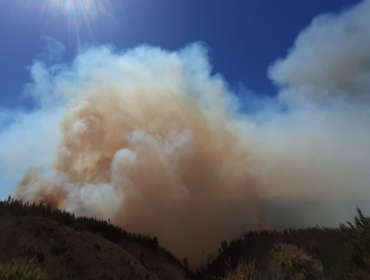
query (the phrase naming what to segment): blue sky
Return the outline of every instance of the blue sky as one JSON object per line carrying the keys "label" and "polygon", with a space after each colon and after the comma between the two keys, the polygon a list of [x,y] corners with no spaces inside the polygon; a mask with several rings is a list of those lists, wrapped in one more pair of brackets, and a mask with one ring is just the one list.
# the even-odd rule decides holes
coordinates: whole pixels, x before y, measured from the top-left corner
{"label": "blue sky", "polygon": [[[245,203],[253,216],[261,210],[250,208],[249,200],[256,196],[309,196],[345,200],[370,199],[370,110],[370,0],[282,0],[0,0],[0,200],[11,194],[26,201],[51,201],[60,207],[79,215],[89,215],[104,219],[132,217],[149,230],[148,219],[162,221],[176,229],[184,211],[204,201],[207,208],[199,209],[199,216],[220,227],[206,231],[224,233],[219,230],[228,222],[232,231],[229,236],[217,236],[214,240],[230,239],[238,234],[248,217],[232,214],[235,204]],[[353,203],[340,203],[336,210],[318,207],[322,225],[344,222],[354,214]],[[199,228],[197,220],[192,218],[183,223],[187,229],[178,231],[188,237],[188,229]],[[317,215],[310,210],[303,222],[308,226],[318,225]],[[169,236],[177,236],[157,222],[160,228],[147,233],[162,237],[156,233],[164,232]],[[181,216],[167,219],[167,213]],[[116,215],[123,209],[125,215]],[[241,99],[234,98],[236,92]]]}
{"label": "blue sky", "polygon": [[[76,55],[79,44],[113,44],[120,49],[131,48],[141,44],[149,44],[171,50],[175,50],[195,41],[204,42],[211,50],[211,59],[215,72],[221,73],[232,86],[237,86],[240,82],[258,94],[272,95],[277,91],[267,77],[268,66],[278,58],[285,56],[300,31],[307,26],[314,17],[322,13],[337,12],[347,6],[361,2],[350,0],[322,1],[316,0],[287,0],[283,1],[269,0],[238,0],[233,2],[222,0],[175,0],[121,0],[111,0],[101,1],[105,6],[105,13],[88,14],[87,21],[81,20],[76,28],[72,23],[72,16],[44,8],[51,2],[67,2],[63,0],[2,0],[0,7],[0,110],[15,108],[32,109],[33,101],[20,98],[24,84],[31,80],[27,68],[43,49],[43,36],[51,37],[67,46],[64,59],[71,59]],[[80,13],[76,17],[83,17]]]}
{"label": "blue sky", "polygon": [[[238,0],[234,1],[202,0],[94,0],[90,6],[75,7],[75,14],[70,7],[88,0],[0,0],[0,199],[10,194],[25,171],[36,161],[43,164],[55,156],[55,148],[58,142],[53,138],[58,132],[59,111],[48,120],[48,112],[38,111],[35,100],[24,95],[25,84],[32,82],[30,70],[36,60],[48,61],[50,53],[49,43],[54,44],[53,51],[63,51],[61,57],[51,56],[55,60],[72,61],[85,46],[111,44],[118,50],[126,50],[144,44],[175,51],[195,42],[202,42],[210,51],[210,62],[213,67],[213,73],[220,73],[232,89],[237,89],[240,85],[261,96],[273,96],[284,92],[277,88],[268,77],[268,67],[278,59],[285,57],[292,47],[294,56],[290,56],[272,72],[273,80],[281,84],[289,80],[293,86],[290,90],[296,92],[294,85],[314,86],[320,95],[333,88],[350,92],[353,88],[342,88],[344,79],[360,84],[359,88],[367,87],[360,82],[368,69],[362,65],[352,68],[355,72],[343,75],[336,70],[355,65],[351,60],[355,57],[355,62],[367,61],[368,49],[366,43],[367,26],[366,15],[361,14],[361,7],[355,11],[358,15],[347,16],[339,12],[362,1],[341,0],[331,1],[305,0]],[[292,116],[289,122],[282,118],[276,124],[271,121],[267,135],[272,139],[279,130],[281,139],[290,138],[285,142],[289,147],[295,142],[296,128],[300,128],[301,123],[295,123]],[[316,113],[312,110],[307,127],[312,127],[309,137],[302,133],[310,146],[310,137],[315,140],[316,130],[312,129],[322,122],[316,119]],[[309,24],[319,15],[328,13],[337,14],[330,18],[314,26]],[[301,38],[300,46],[293,47],[298,35],[305,29],[310,31]],[[5,168],[6,162],[13,162],[14,171],[10,176]],[[19,117],[23,126],[12,126],[10,120]],[[329,140],[333,137],[325,132],[331,130],[325,127],[321,130]],[[343,132],[341,128],[334,130],[339,140]],[[367,128],[356,120],[352,122],[360,129]],[[354,27],[352,35],[346,28],[358,25],[358,31]],[[248,98],[246,90],[242,90],[240,98]],[[53,148],[46,149],[43,141],[48,142]],[[352,141],[339,142],[338,146],[346,145]],[[363,155],[363,149],[359,149],[358,155]],[[42,67],[37,70],[53,71]],[[326,34],[333,35],[327,41]],[[264,111],[265,117],[273,118]],[[286,122],[289,129],[284,132]],[[349,159],[346,153],[342,158]],[[363,141],[367,136],[358,138]],[[111,53],[108,57],[117,57]],[[312,51],[319,54],[312,56]],[[369,174],[361,169],[362,174]],[[364,7],[369,8],[368,1]],[[352,40],[347,40],[347,34]]]}

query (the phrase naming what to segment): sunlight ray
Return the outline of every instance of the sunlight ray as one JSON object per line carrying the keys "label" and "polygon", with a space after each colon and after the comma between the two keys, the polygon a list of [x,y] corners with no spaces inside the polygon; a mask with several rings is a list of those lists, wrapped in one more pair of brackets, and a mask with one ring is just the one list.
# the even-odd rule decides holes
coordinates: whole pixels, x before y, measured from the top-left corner
{"label": "sunlight ray", "polygon": [[116,0],[37,0],[13,0],[12,2],[5,0],[5,4],[0,2],[0,7],[6,8],[4,7],[12,8],[9,13],[20,16],[22,19],[31,20],[38,22],[45,22],[46,19],[51,28],[63,25],[68,29],[69,37],[77,42],[78,46],[82,40],[83,42],[81,35],[87,36],[91,41],[94,41],[96,36],[97,28],[103,20],[106,28],[111,28],[107,25],[111,24],[113,28],[117,20],[115,13],[117,6],[121,6],[120,2]]}

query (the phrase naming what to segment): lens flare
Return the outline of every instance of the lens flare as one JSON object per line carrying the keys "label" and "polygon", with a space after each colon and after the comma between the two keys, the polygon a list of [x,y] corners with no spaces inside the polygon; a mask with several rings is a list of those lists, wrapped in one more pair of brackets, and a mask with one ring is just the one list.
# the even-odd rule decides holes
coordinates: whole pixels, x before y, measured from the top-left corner
{"label": "lens flare", "polygon": [[94,31],[95,29],[92,25],[93,23],[98,21],[98,20],[106,22],[110,20],[115,19],[113,12],[114,11],[113,4],[114,0],[50,0],[50,8],[55,15],[56,12],[56,16],[63,19],[67,21],[68,25],[69,32],[73,32],[76,37],[77,42],[78,46],[81,40],[80,37],[81,30],[87,30],[90,40],[94,40]]}
{"label": "lens flare", "polygon": [[97,31],[105,30],[104,34],[116,26],[118,21],[115,13],[119,10],[122,15],[122,6],[120,0],[4,0],[4,2],[0,1],[0,9],[4,9],[8,10],[9,20],[9,24],[19,24],[20,22],[30,24],[38,23],[37,28],[44,28],[43,32],[47,34],[61,34],[63,28],[68,32],[71,39],[75,37],[78,45],[82,41],[94,43]]}

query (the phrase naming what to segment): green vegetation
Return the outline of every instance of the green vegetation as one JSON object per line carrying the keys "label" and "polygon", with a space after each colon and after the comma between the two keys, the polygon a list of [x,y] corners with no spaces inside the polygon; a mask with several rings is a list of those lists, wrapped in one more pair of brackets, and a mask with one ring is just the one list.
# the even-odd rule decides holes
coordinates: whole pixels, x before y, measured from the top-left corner
{"label": "green vegetation", "polygon": [[[188,259],[182,259],[182,262],[177,261],[170,253],[159,247],[157,238],[130,233],[108,222],[86,217],[77,217],[64,211],[55,210],[47,205],[26,204],[10,199],[0,203],[0,216],[14,217],[31,216],[41,216],[56,221],[60,226],[72,228],[77,232],[89,232],[100,236],[120,246],[127,247],[142,265],[148,269],[156,268],[157,264],[151,264],[152,259],[151,252],[161,252],[166,258],[161,269],[165,269],[175,263],[177,267],[182,269],[186,277],[202,280],[209,279],[244,280],[297,280],[307,280],[312,279],[335,280],[356,279],[361,280],[370,279],[370,218],[364,216],[358,208],[358,214],[354,221],[336,228],[327,228],[315,227],[303,229],[289,229],[282,231],[252,231],[230,242],[224,241],[220,244],[219,256],[205,268],[194,274],[190,271]],[[43,271],[36,265],[44,265],[44,253],[37,251],[33,251],[34,260],[28,262],[20,259],[14,259],[0,263],[0,280],[47,279]],[[59,257],[69,250],[64,244],[54,244],[46,251],[48,258]],[[106,250],[103,241],[91,243],[89,250],[103,254]],[[77,275],[82,275],[83,266],[75,267],[71,266],[69,274],[74,275],[78,267]],[[129,261],[128,265],[132,271],[132,276],[136,274],[135,262]],[[15,244],[16,238],[10,231],[8,235],[9,244]],[[137,249],[129,244],[140,244],[144,247]],[[41,238],[40,232],[36,232],[35,238]],[[69,268],[69,259],[65,258],[66,264]],[[144,253],[146,247],[152,250]],[[148,273],[145,278],[150,278]]]}
{"label": "green vegetation", "polygon": [[271,251],[267,259],[267,270],[269,273],[270,279],[298,279],[296,280],[303,279],[324,279],[323,267],[321,262],[304,252],[294,245],[288,244],[276,244]]}
{"label": "green vegetation", "polygon": [[[370,218],[364,216],[358,208],[358,214],[353,223],[349,222],[348,225],[342,225],[338,228],[323,228],[317,227],[302,229],[288,229],[280,232],[274,231],[252,231],[242,237],[231,241],[229,247],[225,248],[225,241],[221,245],[220,255],[208,267],[208,272],[216,276],[225,277],[230,280],[245,279],[269,279],[274,280],[315,279],[342,280],[355,279],[361,280],[370,279]],[[263,274],[265,278],[257,278],[250,276],[251,271],[260,271],[259,277]]]}
{"label": "green vegetation", "polygon": [[342,259],[337,269],[335,274],[335,278],[339,280],[354,279],[363,280],[370,279],[370,219],[364,216],[363,215],[360,209],[358,209],[358,216],[355,218],[354,223],[348,223],[350,227],[350,237],[347,242],[342,255]]}
{"label": "green vegetation", "polygon": [[40,204],[38,205],[34,203],[33,204],[25,203],[12,199],[9,197],[7,201],[0,202],[0,216],[4,215],[19,216],[40,216],[49,218],[57,222],[62,226],[72,227],[77,231],[88,231],[92,233],[98,234],[107,239],[115,243],[118,243],[123,241],[132,242],[138,242],[149,247],[158,248],[159,245],[156,237],[152,238],[149,236],[144,236],[140,234],[131,234],[121,228],[106,221],[93,218],[83,217],[75,217],[75,215],[67,212],[54,209],[50,205]]}
{"label": "green vegetation", "polygon": [[0,280],[46,280],[47,278],[45,273],[41,269],[37,267],[37,262],[34,258],[30,261],[23,260],[16,259],[0,263]]}
{"label": "green vegetation", "polygon": [[[171,253],[160,247],[158,238],[145,235],[129,233],[123,229],[106,221],[88,217],[77,217],[73,214],[55,209],[51,205],[31,203],[25,203],[10,198],[5,201],[0,201],[0,222],[6,231],[0,232],[0,261],[11,259],[15,257],[26,258],[35,257],[49,275],[53,276],[51,280],[80,279],[93,280],[98,279],[107,280],[112,279],[117,280],[126,278],[145,279],[147,271],[150,279],[155,280],[156,275],[160,280],[179,279],[190,279],[191,271],[186,271],[181,261],[175,258]],[[88,240],[81,240],[81,236],[85,236]],[[117,269],[111,269],[110,264]],[[126,271],[133,271],[128,275]],[[121,258],[116,257],[118,252]],[[89,237],[92,233],[91,243]],[[137,267],[139,263],[141,267]]]}

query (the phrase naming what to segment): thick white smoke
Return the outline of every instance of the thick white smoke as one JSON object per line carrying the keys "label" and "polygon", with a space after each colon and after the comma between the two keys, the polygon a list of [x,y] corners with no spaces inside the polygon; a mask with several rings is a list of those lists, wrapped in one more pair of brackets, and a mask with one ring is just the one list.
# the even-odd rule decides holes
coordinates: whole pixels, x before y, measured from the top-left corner
{"label": "thick white smoke", "polygon": [[[177,256],[189,258],[194,266],[216,250],[221,240],[230,239],[244,231],[262,226],[277,226],[285,217],[270,216],[270,222],[265,225],[266,211],[262,197],[283,196],[315,196],[335,199],[369,197],[370,167],[370,99],[370,16],[370,0],[338,15],[321,15],[301,34],[285,59],[279,60],[270,68],[269,76],[282,90],[276,99],[255,102],[261,107],[252,115],[244,115],[238,111],[238,104],[221,76],[212,76],[206,49],[197,43],[177,52],[167,52],[157,48],[145,46],[122,52],[106,46],[88,49],[78,55],[72,63],[47,66],[39,61],[34,64],[31,71],[34,82],[26,88],[38,102],[40,109],[28,116],[23,116],[0,136],[6,145],[0,146],[0,159],[10,171],[21,166],[41,168],[28,171],[15,191],[16,197],[26,200],[48,202],[59,208],[85,215],[111,220],[131,231],[157,236],[162,244]],[[347,211],[338,208],[328,223],[347,219]],[[308,223],[315,223],[315,208],[306,216]],[[326,207],[320,207],[322,216],[328,217],[332,213]],[[25,137],[26,133],[36,127],[38,131]]]}
{"label": "thick white smoke", "polygon": [[335,98],[339,96],[353,98],[353,95],[369,95],[370,81],[370,54],[369,49],[370,43],[369,20],[370,1],[364,1],[363,3],[339,15],[321,15],[315,18],[309,27],[300,34],[286,59],[278,60],[270,69],[269,75],[275,83],[286,87],[281,96],[287,99],[292,99],[305,96],[311,99]]}
{"label": "thick white smoke", "polygon": [[[370,1],[366,1],[359,5],[338,15],[319,15],[306,30],[302,31],[286,59],[278,60],[270,69],[269,74],[273,81],[283,87],[278,98],[289,106],[286,114],[275,115],[273,119],[267,120],[262,130],[272,134],[266,139],[273,139],[272,146],[280,145],[275,151],[277,163],[270,169],[274,176],[268,176],[270,181],[274,181],[281,185],[289,186],[292,192],[298,190],[309,194],[337,196],[370,196],[370,175],[368,171],[370,166],[370,148],[369,144],[370,134],[370,112],[367,108],[370,104],[370,31]],[[267,161],[271,163],[271,155],[268,151]],[[274,182],[268,182],[269,187]]]}

